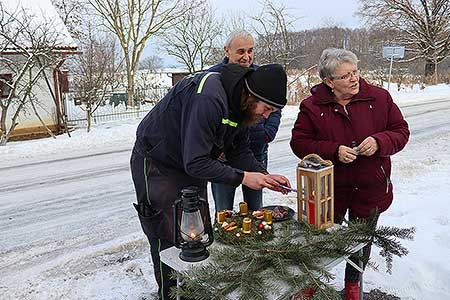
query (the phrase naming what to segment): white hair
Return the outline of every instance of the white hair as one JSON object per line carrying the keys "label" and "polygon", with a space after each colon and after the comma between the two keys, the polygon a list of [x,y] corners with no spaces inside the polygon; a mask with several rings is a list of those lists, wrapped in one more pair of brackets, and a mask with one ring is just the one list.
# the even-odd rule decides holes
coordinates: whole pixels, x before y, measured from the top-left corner
{"label": "white hair", "polygon": [[318,69],[320,78],[323,80],[326,78],[332,79],[334,73],[336,69],[340,64],[344,62],[352,64],[357,66],[358,60],[356,55],[352,52],[348,50],[335,48],[328,48],[323,51],[319,60]]}
{"label": "white hair", "polygon": [[229,47],[233,40],[239,37],[245,39],[249,39],[253,41],[254,41],[253,36],[247,31],[243,29],[239,29],[232,32],[228,35],[225,45],[227,47]]}

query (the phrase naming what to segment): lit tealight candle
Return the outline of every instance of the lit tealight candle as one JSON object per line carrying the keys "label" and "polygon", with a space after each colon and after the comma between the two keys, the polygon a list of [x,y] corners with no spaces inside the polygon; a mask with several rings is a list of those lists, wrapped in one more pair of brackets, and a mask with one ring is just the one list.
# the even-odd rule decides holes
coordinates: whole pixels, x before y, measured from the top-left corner
{"label": "lit tealight candle", "polygon": [[248,206],[246,202],[241,202],[239,203],[240,215],[246,215],[248,212]]}
{"label": "lit tealight candle", "polygon": [[272,210],[265,210],[264,213],[264,220],[266,223],[267,224],[272,224],[272,212],[273,214]]}
{"label": "lit tealight candle", "polygon": [[251,219],[249,218],[245,218],[243,219],[242,232],[247,234],[251,232]]}

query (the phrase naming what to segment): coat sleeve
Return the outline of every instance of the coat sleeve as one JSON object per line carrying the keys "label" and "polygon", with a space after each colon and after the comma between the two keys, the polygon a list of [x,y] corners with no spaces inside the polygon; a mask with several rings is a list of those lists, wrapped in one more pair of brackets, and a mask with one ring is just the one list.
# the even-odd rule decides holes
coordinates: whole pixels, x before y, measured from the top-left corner
{"label": "coat sleeve", "polygon": [[293,152],[297,157],[302,158],[307,155],[313,153],[317,154],[324,159],[336,161],[336,155],[339,143],[327,140],[321,140],[317,139],[318,132],[317,121],[315,124],[313,120],[315,114],[312,108],[305,104],[307,100],[306,100],[301,103],[297,119],[292,130],[290,145]]}
{"label": "coat sleeve", "polygon": [[265,138],[265,142],[268,143],[272,142],[275,138],[277,132],[279,128],[281,116],[281,110],[274,111],[276,112],[271,113],[267,119],[264,124]]}
{"label": "coat sleeve", "polygon": [[268,174],[267,170],[257,161],[253,153],[249,147],[249,131],[247,127],[239,129],[241,130],[236,135],[233,142],[233,148],[225,153],[229,165],[240,169],[245,171],[258,172]]}
{"label": "coat sleeve", "polygon": [[397,105],[393,101],[391,96],[387,91],[387,105],[388,109],[387,114],[387,123],[386,130],[371,135],[377,140],[379,147],[378,156],[389,156],[394,154],[398,152],[404,148],[409,139],[410,132],[406,121]]}
{"label": "coat sleeve", "polygon": [[193,177],[219,183],[225,183],[230,185],[237,186],[242,182],[244,174],[242,170],[231,167],[209,157],[215,141],[216,132],[221,123],[223,112],[219,99],[215,99],[199,94],[192,97],[198,97],[197,101],[192,101],[183,108],[181,124],[181,140],[184,170],[187,174]]}

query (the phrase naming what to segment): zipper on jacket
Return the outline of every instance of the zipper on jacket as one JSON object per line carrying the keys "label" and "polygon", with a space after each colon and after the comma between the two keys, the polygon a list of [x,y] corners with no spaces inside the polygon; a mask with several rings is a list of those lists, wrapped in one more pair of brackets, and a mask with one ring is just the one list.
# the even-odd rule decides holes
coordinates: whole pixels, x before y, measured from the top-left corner
{"label": "zipper on jacket", "polygon": [[347,116],[348,116],[348,113],[346,105],[343,105],[343,108]]}
{"label": "zipper on jacket", "polygon": [[389,189],[389,185],[391,182],[390,178],[387,176],[385,171],[383,167],[384,166],[380,166],[383,174],[384,174],[384,175],[386,179],[386,194],[387,194]]}

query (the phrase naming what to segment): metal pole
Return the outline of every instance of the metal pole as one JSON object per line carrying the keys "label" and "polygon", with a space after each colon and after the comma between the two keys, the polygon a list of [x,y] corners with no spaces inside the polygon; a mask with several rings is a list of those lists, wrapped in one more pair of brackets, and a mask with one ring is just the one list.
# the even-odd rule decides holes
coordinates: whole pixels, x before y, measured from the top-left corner
{"label": "metal pole", "polygon": [[179,273],[177,273],[176,284],[177,289],[176,300],[180,300],[181,298],[179,292],[179,290],[181,286],[181,282]]}
{"label": "metal pole", "polygon": [[391,57],[389,72],[388,83],[388,88],[387,88],[389,92],[390,86],[391,76],[392,72],[393,60],[393,54]]}
{"label": "metal pole", "polygon": [[358,263],[360,267],[362,270],[359,275],[360,287],[360,300],[363,300],[364,296],[363,285],[363,280],[364,268],[363,263],[361,259],[363,259],[364,251],[364,246],[359,252],[361,258]]}

